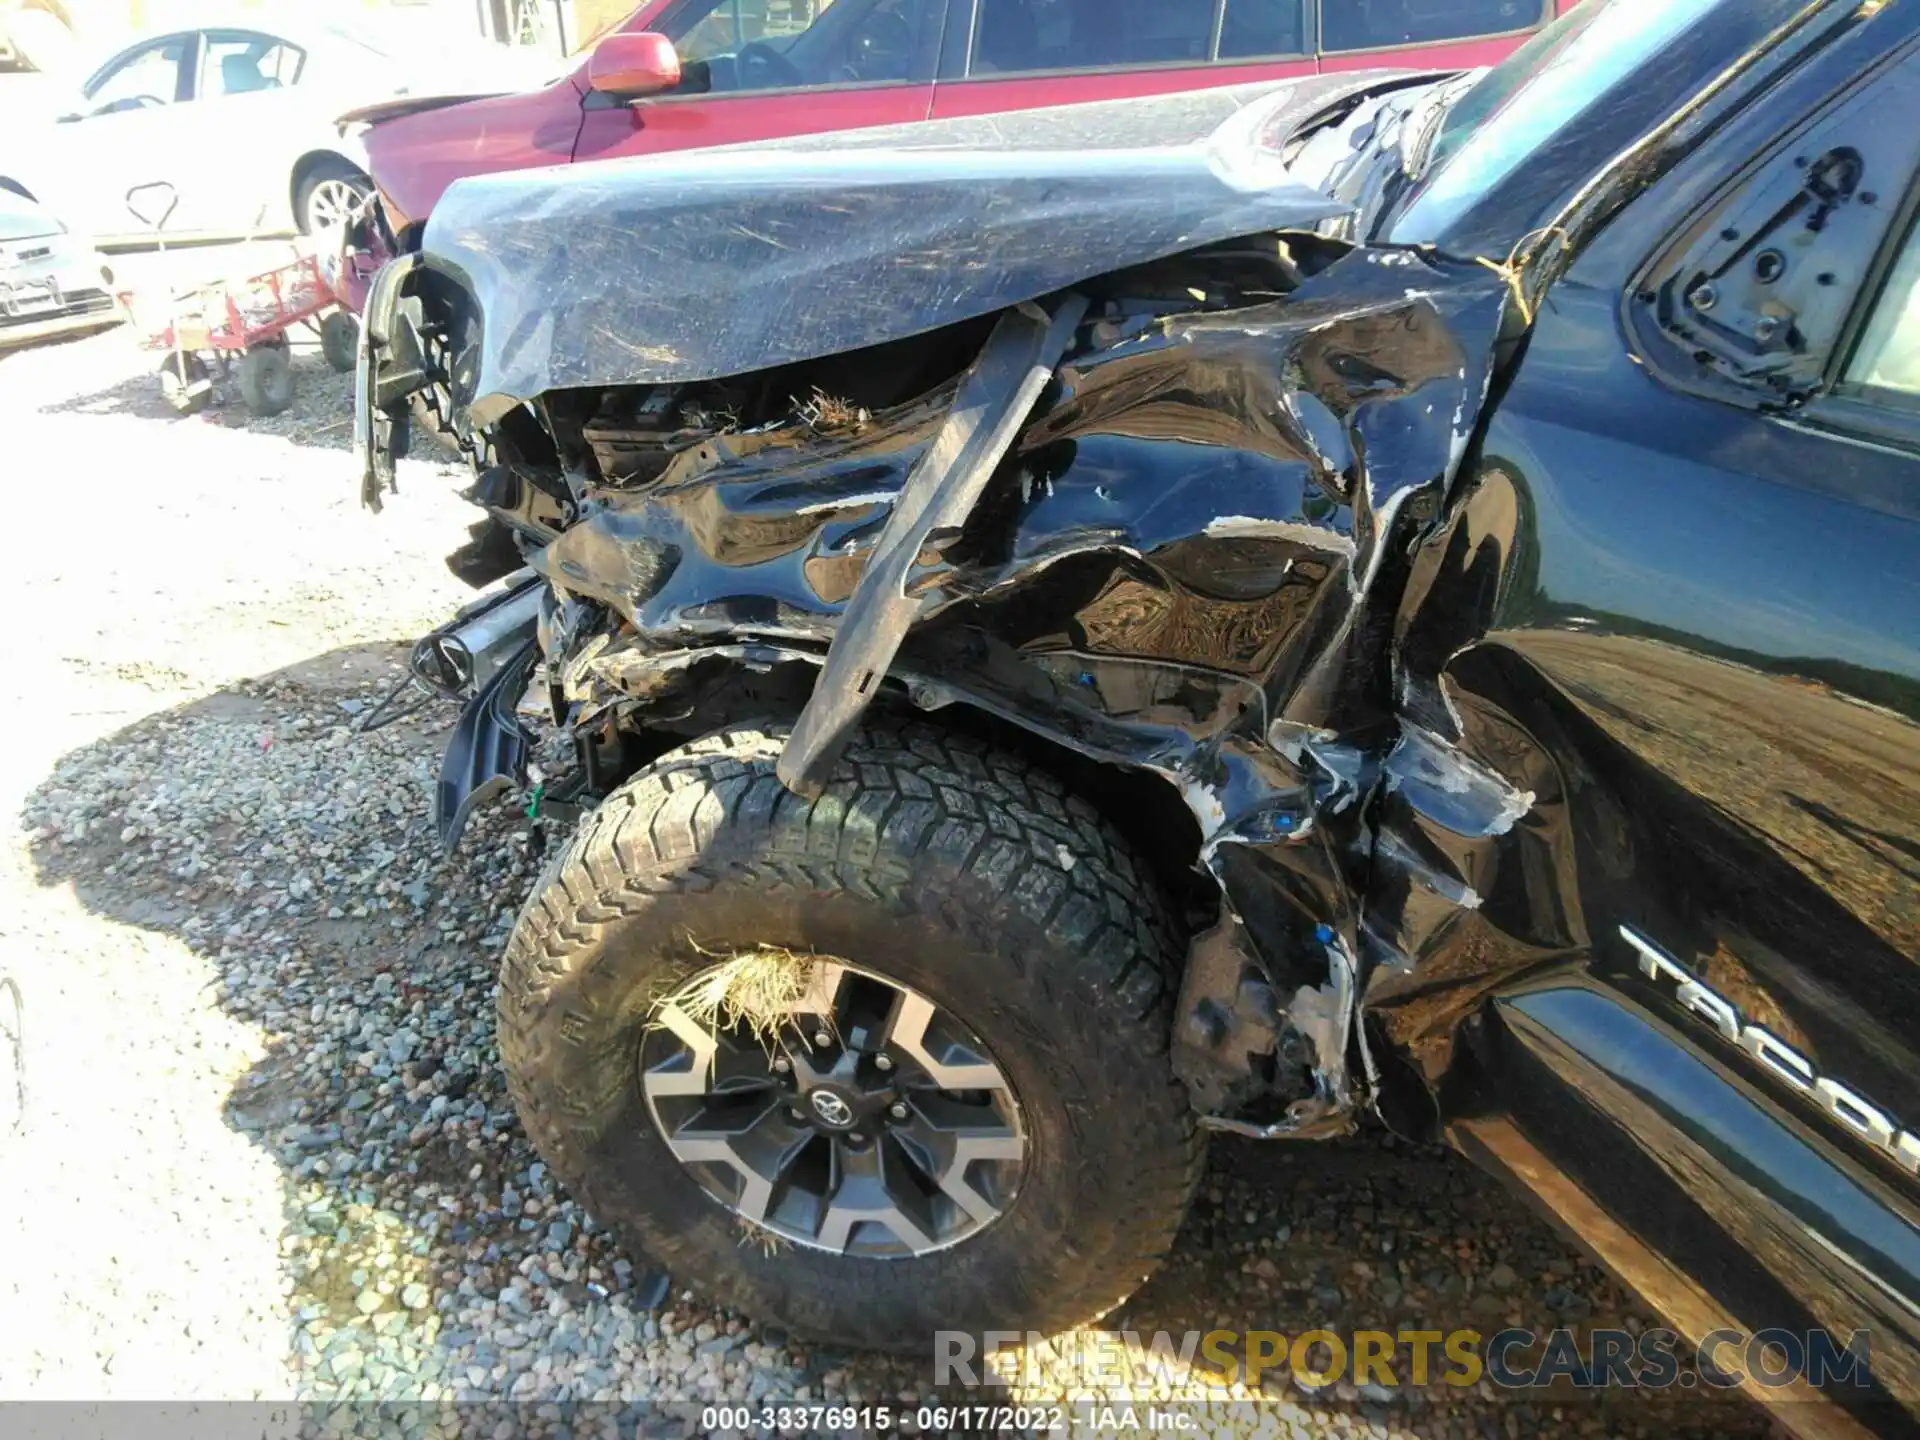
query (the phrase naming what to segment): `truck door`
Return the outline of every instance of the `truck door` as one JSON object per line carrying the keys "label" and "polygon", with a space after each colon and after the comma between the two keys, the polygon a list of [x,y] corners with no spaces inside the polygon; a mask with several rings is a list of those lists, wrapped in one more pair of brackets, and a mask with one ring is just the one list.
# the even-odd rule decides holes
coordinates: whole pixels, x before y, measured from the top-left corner
{"label": "truck door", "polygon": [[[1443,739],[1527,797],[1526,817],[1500,836],[1446,835],[1389,795],[1380,818],[1385,873],[1370,906],[1399,995],[1375,1016],[1439,1076],[1442,1113],[1464,1146],[1523,1178],[1669,1315],[1712,1326],[1870,1332],[1876,1394],[1920,1395],[1920,843],[1920,136],[1884,118],[1920,110],[1920,62],[1909,25],[1894,41],[1858,36],[1761,98],[1614,220],[1552,289],[1457,510],[1427,553],[1403,618],[1401,690]],[[1472,908],[1423,903],[1436,869],[1464,883]]]}

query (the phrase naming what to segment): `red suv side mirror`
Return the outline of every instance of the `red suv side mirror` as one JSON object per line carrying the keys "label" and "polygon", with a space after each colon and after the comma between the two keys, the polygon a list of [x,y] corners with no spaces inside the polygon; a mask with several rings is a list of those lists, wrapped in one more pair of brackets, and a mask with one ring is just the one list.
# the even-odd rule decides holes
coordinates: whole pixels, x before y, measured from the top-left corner
{"label": "red suv side mirror", "polygon": [[633,99],[672,90],[681,83],[681,64],[672,42],[663,35],[652,32],[610,34],[600,41],[590,56],[587,78],[592,91],[623,99]]}

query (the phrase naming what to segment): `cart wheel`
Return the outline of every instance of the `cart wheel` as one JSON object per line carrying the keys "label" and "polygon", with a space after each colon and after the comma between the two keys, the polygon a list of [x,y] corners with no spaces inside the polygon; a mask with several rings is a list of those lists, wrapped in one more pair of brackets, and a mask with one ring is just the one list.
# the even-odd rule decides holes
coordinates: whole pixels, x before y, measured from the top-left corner
{"label": "cart wheel", "polygon": [[159,373],[162,392],[170,408],[182,415],[194,414],[206,408],[212,397],[212,388],[207,367],[196,354],[186,353],[170,355],[163,362]]}
{"label": "cart wheel", "polygon": [[357,317],[346,311],[336,311],[325,317],[320,328],[321,349],[328,364],[335,372],[348,373],[356,369],[360,327]]}
{"label": "cart wheel", "polygon": [[278,415],[290,407],[294,392],[294,380],[286,347],[282,344],[252,348],[242,356],[238,365],[238,381],[242,396],[252,414],[263,417]]}

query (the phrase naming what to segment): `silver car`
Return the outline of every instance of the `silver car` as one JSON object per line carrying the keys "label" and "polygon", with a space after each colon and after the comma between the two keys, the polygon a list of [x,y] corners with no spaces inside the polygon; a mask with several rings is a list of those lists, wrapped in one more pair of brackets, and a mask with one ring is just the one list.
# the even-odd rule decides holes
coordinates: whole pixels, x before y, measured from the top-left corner
{"label": "silver car", "polygon": [[39,203],[0,187],[0,344],[15,340],[21,328],[61,328],[54,323],[109,319],[114,307],[112,273],[89,238],[73,233]]}

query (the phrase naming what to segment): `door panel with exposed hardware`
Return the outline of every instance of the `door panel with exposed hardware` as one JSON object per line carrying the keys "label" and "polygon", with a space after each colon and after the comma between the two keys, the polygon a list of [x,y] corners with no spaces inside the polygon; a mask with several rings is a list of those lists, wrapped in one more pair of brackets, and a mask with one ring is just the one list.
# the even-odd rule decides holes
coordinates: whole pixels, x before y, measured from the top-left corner
{"label": "door panel with exposed hardware", "polygon": [[1920,136],[1884,118],[1920,110],[1920,64],[1909,20],[1904,36],[1857,34],[1740,116],[1619,215],[1547,295],[1518,378],[1493,415],[1472,480],[1419,562],[1400,625],[1408,714],[1529,799],[1525,818],[1505,833],[1465,837],[1442,830],[1390,795],[1381,809],[1370,929],[1378,947],[1372,1013],[1385,1038],[1428,1072],[1438,1119],[1464,1147],[1523,1180],[1682,1326],[1871,1330],[1872,1376],[1846,1403],[1920,1396],[1920,454]]}

